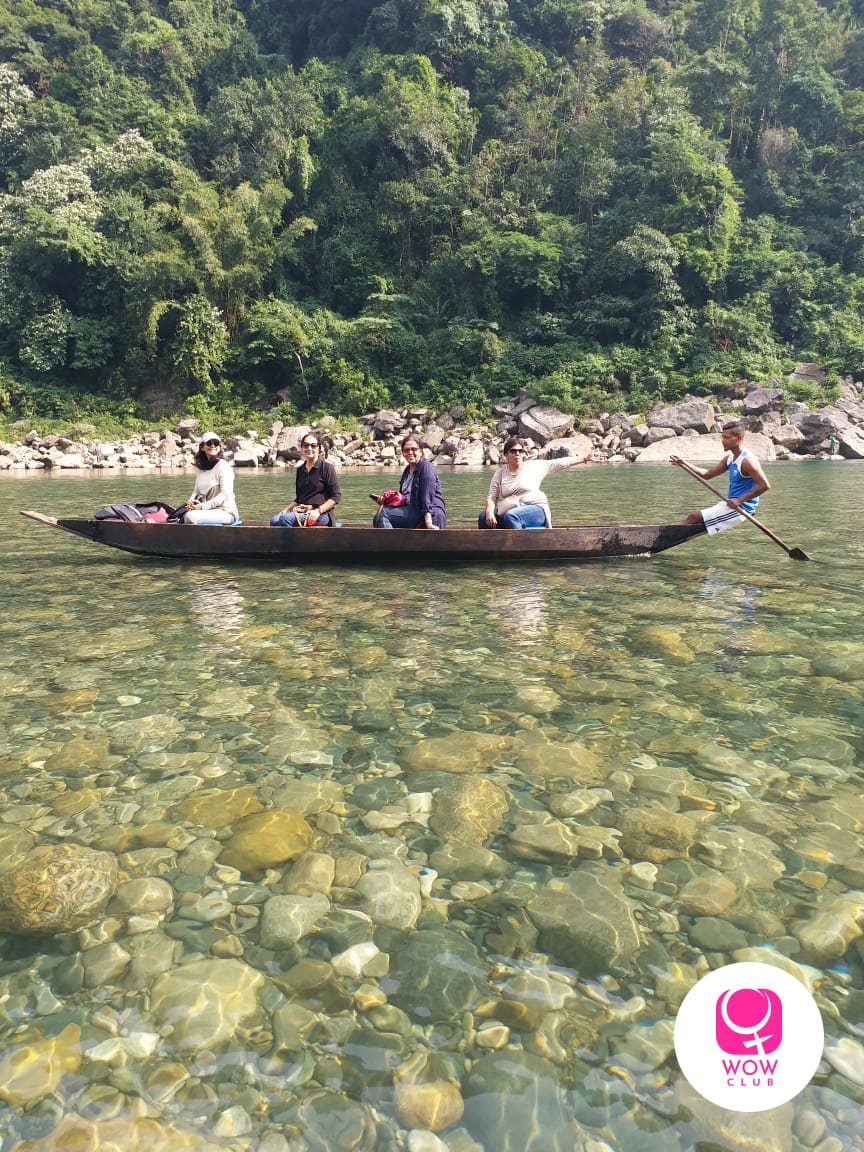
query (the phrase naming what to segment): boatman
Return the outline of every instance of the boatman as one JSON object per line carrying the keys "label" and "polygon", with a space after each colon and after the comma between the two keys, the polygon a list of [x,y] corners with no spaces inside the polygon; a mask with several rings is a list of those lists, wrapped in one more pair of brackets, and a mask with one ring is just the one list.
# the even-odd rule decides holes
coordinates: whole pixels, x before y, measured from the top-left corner
{"label": "boatman", "polygon": [[[706,481],[728,472],[729,482],[727,498],[706,509],[692,512],[683,520],[684,524],[696,524],[703,522],[708,533],[712,535],[745,521],[739,509],[754,515],[759,502],[759,497],[770,490],[770,485],[757,459],[743,444],[745,429],[741,422],[734,421],[724,424],[721,433],[722,444],[725,454],[721,461],[704,472],[689,466],[692,471]],[[670,463],[674,466],[685,466],[685,462],[678,455],[670,455]]]}

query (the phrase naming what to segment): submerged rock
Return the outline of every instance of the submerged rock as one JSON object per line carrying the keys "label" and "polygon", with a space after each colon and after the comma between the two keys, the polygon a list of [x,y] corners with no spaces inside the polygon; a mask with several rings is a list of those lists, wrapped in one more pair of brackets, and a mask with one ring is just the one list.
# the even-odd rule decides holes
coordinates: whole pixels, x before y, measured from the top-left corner
{"label": "submerged rock", "polygon": [[814,965],[825,966],[842,958],[852,942],[864,935],[864,892],[853,892],[836,899],[809,919],[794,926],[793,931],[801,945],[803,957]]}
{"label": "submerged rock", "polygon": [[596,864],[580,867],[565,880],[552,880],[526,907],[528,914],[539,931],[541,948],[585,974],[608,971],[612,967],[627,967],[643,943],[634,913],[636,904],[623,894],[619,877],[608,868],[595,872]]}
{"label": "submerged rock", "polygon": [[82,1057],[80,1040],[81,1032],[77,1025],[69,1024],[56,1036],[48,1038],[36,1038],[27,1042],[10,1046],[0,1056],[0,1098],[11,1107],[25,1105],[53,1094],[65,1074],[78,1072]]}
{"label": "submerged rock", "polygon": [[508,810],[508,799],[502,788],[484,777],[465,777],[443,786],[435,794],[430,825],[444,840],[460,841],[481,845],[500,829],[502,821]]}
{"label": "submerged rock", "polygon": [[632,809],[621,815],[620,824],[622,834],[620,846],[623,852],[633,858],[645,860],[657,864],[673,859],[686,857],[698,836],[699,825],[694,818],[657,807],[649,809]]}
{"label": "submerged rock", "polygon": [[358,1103],[333,1091],[321,1091],[305,1097],[300,1104],[297,1123],[306,1146],[313,1152],[371,1152],[377,1143],[374,1117],[368,1105]]}
{"label": "submerged rock", "polygon": [[14,931],[31,934],[58,934],[87,926],[96,920],[115,891],[118,883],[118,865],[114,855],[73,844],[45,845],[31,852],[11,870],[0,876],[0,910]]}
{"label": "submerged rock", "polygon": [[501,1152],[571,1152],[577,1146],[577,1131],[575,1121],[569,1119],[563,1108],[563,1092],[557,1081],[555,1066],[544,1059],[520,1052],[490,1054],[477,1060],[462,1084],[465,1101],[465,1122],[472,1135],[483,1143],[483,1147]]}
{"label": "submerged rock", "polygon": [[282,809],[270,809],[247,816],[238,821],[219,858],[222,863],[228,864],[246,873],[257,873],[267,868],[299,857],[310,845],[314,836],[311,827],[299,813]]}
{"label": "submerged rock", "polygon": [[527,775],[539,776],[546,780],[563,779],[590,785],[601,784],[605,778],[601,763],[594,752],[578,744],[564,744],[546,740],[529,742],[517,752],[514,763],[517,769]]}
{"label": "submerged rock", "polygon": [[419,877],[398,861],[391,859],[372,860],[364,874],[357,882],[355,888],[365,900],[364,909],[375,923],[399,929],[414,927],[422,907]]}
{"label": "submerged rock", "polygon": [[407,771],[431,770],[455,773],[469,773],[491,766],[505,755],[512,743],[509,737],[486,732],[455,731],[446,736],[421,740],[403,755],[402,764]]}
{"label": "submerged rock", "polygon": [[401,937],[389,947],[391,959],[390,973],[383,982],[390,1001],[424,1024],[440,1021],[450,1022],[464,1011],[472,1009],[487,992],[486,965],[474,945],[456,932],[443,928],[432,928]]}
{"label": "submerged rock", "polygon": [[241,818],[262,810],[263,806],[257,798],[255,786],[249,785],[235,788],[211,790],[203,789],[195,791],[178,804],[177,809],[180,816],[191,823],[211,829],[217,829],[228,825]]}
{"label": "submerged rock", "polygon": [[236,959],[212,959],[192,962],[158,977],[151,991],[151,1010],[160,1028],[170,1026],[171,1031],[166,1040],[167,1047],[177,1050],[210,1049],[231,1038],[239,1024],[258,1013],[257,993],[267,984],[265,976]]}
{"label": "submerged rock", "polygon": [[449,1081],[434,1081],[429,1083],[403,1084],[397,1085],[394,1104],[397,1118],[402,1126],[411,1129],[420,1129],[436,1133],[442,1131],[458,1121],[462,1117],[464,1105],[459,1089]]}

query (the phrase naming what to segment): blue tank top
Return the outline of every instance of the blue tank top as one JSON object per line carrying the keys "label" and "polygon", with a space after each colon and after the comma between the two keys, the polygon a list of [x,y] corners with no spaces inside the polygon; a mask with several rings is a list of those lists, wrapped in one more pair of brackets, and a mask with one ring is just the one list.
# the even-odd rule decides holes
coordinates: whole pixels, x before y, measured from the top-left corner
{"label": "blue tank top", "polygon": [[[753,455],[744,447],[735,460],[730,451],[727,455],[727,465],[729,485],[728,498],[736,498],[750,491],[754,486],[753,479],[741,473],[739,465],[746,458]],[[745,511],[752,513],[759,503],[759,496],[743,502],[742,506]]]}

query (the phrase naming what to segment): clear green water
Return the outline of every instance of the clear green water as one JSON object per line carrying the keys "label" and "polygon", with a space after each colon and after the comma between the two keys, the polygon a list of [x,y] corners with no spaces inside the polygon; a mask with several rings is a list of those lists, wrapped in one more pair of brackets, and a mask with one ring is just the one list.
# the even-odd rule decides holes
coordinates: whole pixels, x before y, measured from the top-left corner
{"label": "clear green water", "polygon": [[[113,852],[124,880],[159,877],[157,907],[112,905],[99,925],[60,937],[0,935],[0,1134],[3,1149],[166,1146],[284,1152],[308,1149],[551,1150],[862,1148],[864,978],[861,766],[864,657],[862,468],[851,464],[774,465],[762,516],[775,532],[819,562],[797,563],[748,525],[647,561],[443,571],[319,570],[149,562],[90,545],[17,516],[24,506],[57,515],[87,515],[104,502],[187,496],[188,477],[3,477],[0,689],[0,851],[9,866],[30,847],[67,841]],[[816,1079],[792,1104],[766,1115],[725,1115],[688,1096],[670,1047],[678,1003],[701,973],[764,947],[799,964],[822,1009],[829,1045]],[[242,817],[197,824],[178,810],[187,797],[252,788],[262,806],[304,812],[312,835],[314,909],[298,940],[265,926],[267,900],[294,895],[298,865],[280,861],[254,874],[218,859]],[[547,484],[557,522],[663,522],[705,503],[702,488],[670,468],[620,467],[571,472]],[[190,993],[191,1030],[160,1006],[165,977],[185,969],[205,977],[230,960],[232,979],[258,974],[248,998]],[[536,900],[553,901],[577,876],[600,887],[584,906],[585,928],[542,929]],[[418,1136],[406,1086],[432,1080],[437,1107],[462,1097],[465,1114],[432,1137]],[[240,475],[237,494],[244,517],[264,517],[287,500],[290,477]],[[467,522],[482,504],[489,474],[444,475],[450,523]],[[343,520],[367,519],[381,476],[344,476]],[[632,815],[657,808],[671,831],[645,840]],[[349,949],[369,944],[363,965]]]}

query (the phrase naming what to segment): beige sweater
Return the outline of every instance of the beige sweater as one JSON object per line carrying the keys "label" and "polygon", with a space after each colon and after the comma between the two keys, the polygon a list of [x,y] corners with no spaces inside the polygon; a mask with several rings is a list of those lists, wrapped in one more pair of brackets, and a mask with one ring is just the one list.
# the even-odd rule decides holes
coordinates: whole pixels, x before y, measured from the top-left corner
{"label": "beige sweater", "polygon": [[489,488],[488,499],[494,503],[496,519],[515,507],[526,504],[539,505],[544,508],[548,527],[552,526],[550,507],[546,496],[540,486],[549,475],[572,466],[574,462],[572,456],[551,460],[529,460],[524,462],[516,475],[512,474],[506,464],[498,468],[494,474]]}
{"label": "beige sweater", "polygon": [[240,518],[234,494],[234,472],[232,466],[222,458],[211,470],[197,469],[195,488],[191,500],[200,501],[204,510],[219,509],[231,514],[235,520]]}

